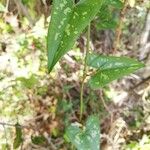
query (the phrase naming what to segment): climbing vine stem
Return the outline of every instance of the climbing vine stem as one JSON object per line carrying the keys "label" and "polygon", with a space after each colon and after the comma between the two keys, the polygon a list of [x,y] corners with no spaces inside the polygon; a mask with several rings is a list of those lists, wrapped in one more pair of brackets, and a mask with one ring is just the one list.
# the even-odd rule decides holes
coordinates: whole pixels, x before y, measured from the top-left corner
{"label": "climbing vine stem", "polygon": [[86,64],[88,53],[89,55],[90,47],[90,24],[88,25],[87,34],[87,40],[85,52],[84,64],[83,75],[81,84],[80,93],[80,121],[82,121],[84,106],[84,101],[83,97],[84,89],[84,83],[87,76],[87,64]]}

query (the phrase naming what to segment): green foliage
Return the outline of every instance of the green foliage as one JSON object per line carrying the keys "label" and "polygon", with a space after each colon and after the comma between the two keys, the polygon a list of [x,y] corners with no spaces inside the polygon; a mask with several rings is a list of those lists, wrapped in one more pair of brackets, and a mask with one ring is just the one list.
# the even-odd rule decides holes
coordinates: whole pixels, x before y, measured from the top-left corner
{"label": "green foliage", "polygon": [[105,6],[108,5],[112,7],[120,9],[123,8],[123,2],[120,0],[106,0],[105,2]]}
{"label": "green foliage", "polygon": [[[67,4],[66,2],[65,4],[63,0],[54,0],[53,3],[53,7],[52,11],[51,20],[49,27],[48,36],[48,65],[49,71],[51,70],[53,61],[54,61],[54,58],[60,43],[65,29],[70,18],[71,12],[73,8],[73,1],[71,0],[67,0]],[[63,12],[65,13],[62,13]]]}
{"label": "green foliage", "polygon": [[90,86],[93,88],[99,88],[104,86],[112,81],[121,77],[125,75],[127,75],[144,66],[143,64],[133,59],[125,57],[124,57],[106,56],[94,54],[89,54],[87,60],[87,65],[88,65],[92,67],[97,69],[97,71],[91,78],[89,82]]}
{"label": "green foliage", "polygon": [[[3,117],[9,118],[10,120],[14,120],[19,114],[19,119],[25,120],[33,110],[35,113],[37,109],[33,109],[33,105],[29,100],[28,96],[37,96],[37,99],[44,100],[44,105],[46,99],[52,96],[56,99],[60,99],[63,98],[58,96],[49,89],[47,85],[52,83],[44,68],[46,64],[45,53],[45,28],[43,19],[32,28],[28,28],[29,24],[24,21],[18,20],[21,25],[19,28],[19,35],[11,24],[6,23],[2,17],[0,20],[0,31],[3,40],[7,47],[6,52],[1,51],[2,56],[9,55],[8,67],[1,72],[0,77],[1,83],[0,100],[0,111],[3,121]],[[55,63],[71,48],[77,38],[87,25],[93,18],[99,8],[101,8],[99,15],[100,23],[98,24],[100,29],[114,29],[118,23],[116,17],[116,9],[119,12],[122,7],[122,3],[118,0],[99,0],[100,4],[92,6],[94,1],[95,4],[96,0],[80,0],[79,4],[75,4],[70,0],[54,0],[53,10],[49,32],[48,42],[50,41],[50,46],[48,43],[49,52],[49,60],[51,65],[50,70],[54,67]],[[69,140],[79,149],[87,149],[89,148],[97,150],[100,143],[99,138],[100,133],[99,129],[99,121],[96,119],[90,120],[91,116],[85,126],[81,128],[75,124],[73,124],[68,128],[67,133]],[[61,100],[58,105],[60,105],[58,111],[62,110],[65,114],[61,114],[63,122],[67,118],[66,125],[70,121],[70,117],[74,111],[78,106],[78,100],[74,100],[74,92],[72,95],[71,86],[63,86],[63,93],[65,100]],[[18,147],[19,148],[22,142],[22,131],[19,124],[16,124],[16,136],[13,143],[10,129],[7,132],[8,144],[2,144],[6,142],[3,136],[0,135],[0,146],[2,145],[1,149],[10,149],[14,143],[14,149]],[[86,98],[84,102],[88,101],[88,105],[92,106],[89,102],[95,104],[93,107],[90,107],[93,112],[97,112],[97,108],[104,114],[103,110],[97,104],[98,95],[91,94],[91,96]],[[35,16],[34,7],[36,0],[22,0],[22,2],[28,9],[32,16]],[[47,146],[47,140],[42,136],[32,136],[31,139],[33,144]],[[138,142],[132,143],[131,141],[131,146],[136,146],[141,148],[149,149],[149,141],[146,140],[141,147]],[[102,71],[107,75],[113,74],[114,68],[109,68],[102,64]],[[62,135],[57,127],[51,131],[52,140],[59,135]],[[0,3],[0,13],[6,11],[5,6]],[[96,130],[96,137],[89,141],[89,139]],[[69,102],[67,96],[68,92],[71,93],[71,99]],[[49,114],[54,113],[52,108],[48,107]],[[87,10],[88,15],[82,18],[82,13],[84,14]],[[97,73],[101,72],[101,68],[94,67],[97,69]],[[61,4],[68,2],[66,6],[61,9],[63,5]],[[116,65],[111,58],[110,64],[113,63]],[[100,73],[96,75],[99,77],[103,74]],[[78,138],[83,144],[77,142]],[[106,3],[101,6],[102,1]],[[20,31],[24,31],[23,35]],[[48,109],[44,107],[44,111]],[[68,8],[71,8],[70,13]],[[31,92],[30,95],[26,92]],[[57,11],[54,11],[55,7]],[[63,9],[65,13],[62,13]],[[29,91],[25,91],[29,88]],[[143,122],[140,119],[139,122]],[[78,32],[75,36],[74,34]],[[5,64],[7,64],[4,59]],[[95,129],[95,124],[97,128]],[[67,71],[68,67],[65,71]],[[118,75],[116,75],[117,79]]]}
{"label": "green foliage", "polygon": [[[99,12],[99,16],[101,20],[98,25],[100,29],[114,29],[118,23],[116,17],[112,14],[114,13],[114,9],[119,10],[123,7],[123,3],[119,0],[108,0],[102,1],[96,0],[90,1],[92,0],[81,0],[76,4],[69,0],[54,0],[53,5],[52,13],[49,28],[47,40],[48,54],[48,71],[50,72],[61,57],[69,51],[72,47],[76,40],[89,23],[94,19],[95,15]],[[104,86],[112,81],[130,73],[142,67],[144,65],[133,59],[124,57],[104,56],[100,56],[95,54],[91,54],[86,57],[87,62],[86,62],[89,66],[97,69],[96,73],[93,75],[89,81],[90,86],[93,88],[99,88]],[[72,124],[68,128],[66,132],[66,136],[73,145],[79,150],[89,150],[93,149],[95,150],[99,150],[100,140],[100,136],[99,121],[97,117],[93,116],[90,116],[87,121],[86,126],[81,129],[79,124]]]}
{"label": "green foliage", "polygon": [[81,1],[74,5],[72,0],[54,0],[53,5],[52,16],[51,21],[49,26],[48,39],[47,37],[48,43],[47,41],[48,53],[48,67],[49,73],[53,68],[54,66],[57,62],[73,45],[81,33],[95,16],[101,8],[103,0],[99,1],[100,0],[79,0]]}
{"label": "green foliage", "polygon": [[58,111],[63,110],[65,112],[70,111],[72,108],[72,103],[65,100],[61,100],[58,105]]}
{"label": "green foliage", "polygon": [[20,81],[21,81],[23,86],[30,89],[34,87],[34,85],[38,82],[35,76],[33,75],[31,75],[30,78],[20,77],[19,77],[15,80]]}
{"label": "green foliage", "polygon": [[125,150],[149,150],[150,148],[150,136],[145,134],[144,134],[141,140],[140,138],[139,141],[131,141],[125,146]]}
{"label": "green foliage", "polygon": [[117,27],[118,21],[117,23],[117,18],[113,12],[112,14],[112,11],[107,7],[102,6],[104,7],[102,12],[101,10],[100,12],[97,21],[96,27],[99,29],[113,29]]}
{"label": "green foliage", "polygon": [[10,145],[6,144],[2,144],[2,150],[11,150]]}
{"label": "green foliage", "polygon": [[29,0],[22,0],[23,5],[24,4],[28,4],[29,2]]}
{"label": "green foliage", "polygon": [[96,26],[98,29],[115,29],[117,26],[119,21],[118,20],[118,12],[122,7],[123,9],[123,3],[119,0],[106,0],[101,9],[100,10],[99,14],[98,12],[98,17],[97,21]]}
{"label": "green foliage", "polygon": [[15,149],[16,149],[21,145],[23,141],[22,136],[22,131],[21,127],[19,123],[18,122],[15,126],[16,132],[16,136],[14,140],[13,147]]}
{"label": "green foliage", "polygon": [[99,144],[100,146],[100,135],[99,120],[97,116],[90,116],[87,121],[86,124],[86,126],[82,127],[82,130],[79,126],[79,125],[74,123],[69,126],[66,132],[66,135],[70,142],[79,150],[98,150],[100,149]]}
{"label": "green foliage", "polygon": [[[0,18],[0,32],[1,34],[12,33],[13,32],[13,29],[12,26],[10,24],[7,24]],[[2,8],[0,8],[1,10]],[[3,29],[1,30],[1,29]],[[1,7],[1,6],[0,6]]]}
{"label": "green foliage", "polygon": [[5,12],[6,10],[6,9],[2,3],[0,1],[0,12]]}
{"label": "green foliage", "polygon": [[43,136],[32,136],[31,139],[33,144],[37,145],[41,145],[45,144],[46,140],[47,141],[45,137]]}

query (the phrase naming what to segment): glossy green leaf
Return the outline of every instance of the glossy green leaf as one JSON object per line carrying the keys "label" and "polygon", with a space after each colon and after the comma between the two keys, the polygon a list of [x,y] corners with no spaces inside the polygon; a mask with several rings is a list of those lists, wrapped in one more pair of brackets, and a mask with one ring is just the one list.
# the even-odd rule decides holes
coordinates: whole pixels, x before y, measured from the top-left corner
{"label": "glossy green leaf", "polygon": [[87,65],[88,65],[94,68],[98,69],[96,73],[93,75],[89,81],[90,86],[93,88],[99,88],[104,86],[114,80],[122,77],[131,73],[132,73],[138,69],[143,67],[145,65],[141,63],[134,59],[129,58],[125,57],[124,57],[106,56],[94,54],[90,54],[87,59]]}
{"label": "glossy green leaf", "polygon": [[69,20],[72,13],[73,5],[73,0],[54,0],[53,3],[53,5],[51,19],[49,27],[47,39],[48,57],[48,70],[50,71],[52,68],[53,67],[52,64],[55,58],[54,58],[61,42],[63,37],[64,33],[65,30]]}
{"label": "glossy green leaf", "polygon": [[[71,4],[72,0],[54,0],[52,17],[49,28],[47,45],[48,47],[48,67],[49,73],[53,68],[54,66],[61,57],[69,50],[70,50],[73,45],[81,33],[95,16],[97,14],[101,7],[103,0],[81,0],[76,4]],[[58,8],[62,3],[64,7],[60,8]]]}
{"label": "glossy green leaf", "polygon": [[23,141],[22,136],[22,131],[21,126],[17,123],[15,126],[16,132],[16,136],[14,140],[13,147],[15,149],[16,149],[21,145]]}
{"label": "glossy green leaf", "polygon": [[67,130],[66,135],[71,143],[79,150],[99,150],[100,148],[100,130],[99,126],[100,126],[99,120],[97,116],[90,116],[87,121],[86,124],[86,126],[81,129],[76,123],[75,125],[75,123],[70,126]]}

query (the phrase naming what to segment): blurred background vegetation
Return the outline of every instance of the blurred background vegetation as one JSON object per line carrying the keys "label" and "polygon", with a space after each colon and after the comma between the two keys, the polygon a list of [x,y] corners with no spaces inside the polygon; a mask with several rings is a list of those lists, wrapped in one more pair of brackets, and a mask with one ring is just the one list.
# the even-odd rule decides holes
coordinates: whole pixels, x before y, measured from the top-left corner
{"label": "blurred background vegetation", "polygon": [[[1,0],[0,3],[0,149],[2,150],[19,148],[17,149],[60,150],[73,150],[74,148],[70,146],[65,136],[65,128],[72,122],[79,121],[79,103],[80,87],[83,65],[84,50],[86,41],[84,32],[76,43],[72,50],[57,64],[51,74],[47,74],[47,53],[46,38],[51,9],[52,0]],[[100,90],[95,91],[86,86],[84,93],[84,99],[85,107],[84,120],[92,113],[100,114],[101,126],[101,140],[102,150],[150,150],[150,144],[150,77],[150,4],[149,0],[129,0],[126,9],[123,11],[119,9],[113,9],[113,13],[102,14],[100,12],[92,23],[90,48],[100,54],[112,54],[118,32],[121,32],[116,51],[116,56],[129,56],[140,60],[144,62],[147,67],[131,75],[120,80],[116,81]],[[17,142],[22,144],[17,147]],[[121,21],[121,30],[119,30]],[[110,30],[105,28],[109,26]],[[103,24],[100,23],[103,19]]]}

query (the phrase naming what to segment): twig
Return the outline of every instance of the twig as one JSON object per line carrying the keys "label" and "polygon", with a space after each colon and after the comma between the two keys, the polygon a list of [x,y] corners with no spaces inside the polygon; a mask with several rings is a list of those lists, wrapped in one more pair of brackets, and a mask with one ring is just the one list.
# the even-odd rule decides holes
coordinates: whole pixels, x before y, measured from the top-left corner
{"label": "twig", "polygon": [[84,105],[83,100],[84,84],[84,82],[87,76],[87,63],[86,65],[87,58],[90,48],[90,24],[88,25],[87,36],[87,43],[85,56],[84,63],[83,76],[81,84],[80,95],[80,122],[82,120],[83,114],[83,109]]}
{"label": "twig", "polygon": [[22,140],[21,147],[20,149],[23,150],[24,140]]}
{"label": "twig", "polygon": [[102,91],[100,91],[100,99],[101,99],[105,109],[107,110],[110,115],[112,113],[110,112],[108,107],[106,103],[105,102],[104,98],[103,97]]}
{"label": "twig", "polygon": [[52,147],[53,150],[57,150],[57,147],[55,146],[51,140],[51,138],[47,138],[48,143],[51,149]]}
{"label": "twig", "polygon": [[148,76],[148,77],[144,79],[133,87],[132,90],[133,90],[140,86],[146,82],[150,80],[150,76]]}
{"label": "twig", "polygon": [[[0,122],[0,125],[4,126],[8,126],[15,127],[17,126],[15,125],[17,124],[6,123],[2,122]],[[19,125],[18,127],[17,125],[18,128],[23,128],[30,129],[30,127],[28,126]]]}
{"label": "twig", "polygon": [[100,91],[100,98],[102,102],[104,107],[109,114],[111,118],[111,124],[113,121],[113,113],[111,112],[109,108],[105,102],[105,100],[104,100],[102,91]]}
{"label": "twig", "polygon": [[14,1],[16,5],[20,15],[24,15],[28,20],[30,24],[31,28],[34,24],[34,21],[30,14],[29,13],[27,7],[24,6],[20,0],[14,0]]}
{"label": "twig", "polygon": [[120,13],[120,19],[118,27],[116,33],[114,44],[114,52],[116,52],[118,48],[120,43],[120,39],[122,32],[122,28],[124,17],[125,11],[126,13],[127,4],[127,0],[124,1],[124,6]]}
{"label": "twig", "polygon": [[[106,139],[107,141],[111,146],[112,150],[115,150],[115,147],[113,139],[108,136],[110,135],[102,134],[100,136],[101,139]],[[109,147],[108,144],[107,146]],[[105,149],[107,149],[106,147]]]}
{"label": "twig", "polygon": [[6,5],[6,10],[8,13],[9,4],[10,0],[7,0]]}

